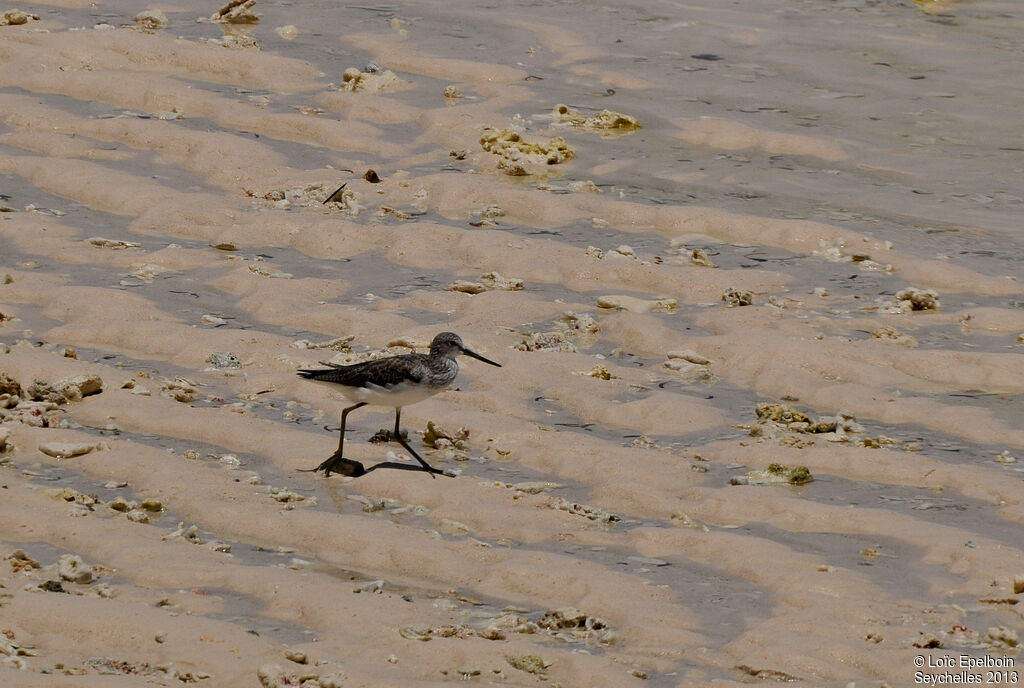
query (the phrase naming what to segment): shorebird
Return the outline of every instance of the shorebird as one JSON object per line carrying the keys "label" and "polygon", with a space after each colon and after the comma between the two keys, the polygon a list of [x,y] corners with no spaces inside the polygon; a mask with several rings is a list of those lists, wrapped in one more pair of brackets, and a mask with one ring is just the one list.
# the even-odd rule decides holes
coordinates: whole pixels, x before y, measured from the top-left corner
{"label": "shorebird", "polygon": [[[457,376],[459,367],[456,357],[463,354],[494,366],[501,365],[467,349],[457,334],[443,331],[432,339],[429,354],[403,354],[350,365],[322,363],[330,367],[322,369],[302,369],[297,372],[301,377],[330,385],[354,404],[343,409],[341,416],[341,428],[338,449],[334,454],[310,472],[324,471],[327,477],[333,472],[357,478],[379,468],[424,471],[434,476],[447,473],[431,466],[408,445],[400,432],[400,415],[402,407],[428,398],[447,388]],[[395,425],[393,437],[422,465],[418,466],[394,462],[382,462],[365,469],[361,462],[343,457],[346,420],[349,412],[367,405],[395,407]]]}

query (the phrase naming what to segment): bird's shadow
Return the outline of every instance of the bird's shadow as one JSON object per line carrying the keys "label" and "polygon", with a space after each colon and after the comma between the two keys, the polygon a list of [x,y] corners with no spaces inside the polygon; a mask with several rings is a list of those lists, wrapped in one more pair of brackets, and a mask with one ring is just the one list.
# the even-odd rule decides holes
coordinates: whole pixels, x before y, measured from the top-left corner
{"label": "bird's shadow", "polygon": [[431,466],[414,465],[388,461],[374,464],[367,469],[362,462],[338,456],[332,456],[320,465],[313,469],[295,469],[299,472],[315,472],[324,471],[326,478],[335,473],[349,477],[360,477],[378,469],[388,469],[425,472],[433,476],[440,475],[453,478],[458,476],[455,473],[438,469]]}

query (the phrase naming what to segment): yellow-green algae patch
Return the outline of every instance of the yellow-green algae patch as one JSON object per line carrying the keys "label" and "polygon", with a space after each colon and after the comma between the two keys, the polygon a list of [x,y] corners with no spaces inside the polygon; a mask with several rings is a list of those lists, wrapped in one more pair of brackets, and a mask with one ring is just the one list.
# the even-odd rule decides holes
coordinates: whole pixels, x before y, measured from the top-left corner
{"label": "yellow-green algae patch", "polygon": [[578,111],[564,104],[558,104],[552,112],[552,122],[559,124],[569,124],[575,128],[599,133],[605,136],[627,134],[640,128],[640,124],[635,117],[606,109],[591,117],[587,117]]}
{"label": "yellow-green algae patch", "polygon": [[534,173],[531,169],[544,165],[555,165],[571,159],[576,155],[561,136],[553,138],[546,143],[531,142],[524,140],[520,133],[511,128],[485,130],[479,141],[484,150],[500,157],[498,168],[513,176],[522,176]]}

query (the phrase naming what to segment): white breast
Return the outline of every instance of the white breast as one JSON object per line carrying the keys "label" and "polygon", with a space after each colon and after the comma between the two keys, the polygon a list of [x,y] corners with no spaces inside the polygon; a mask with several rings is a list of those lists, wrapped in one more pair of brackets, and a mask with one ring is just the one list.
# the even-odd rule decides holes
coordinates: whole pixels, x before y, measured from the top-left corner
{"label": "white breast", "polygon": [[369,384],[365,387],[345,387],[335,383],[319,382],[333,391],[340,394],[346,399],[354,403],[363,402],[372,405],[394,407],[406,406],[426,399],[444,390],[446,387],[433,387],[428,385],[403,383],[389,388]]}

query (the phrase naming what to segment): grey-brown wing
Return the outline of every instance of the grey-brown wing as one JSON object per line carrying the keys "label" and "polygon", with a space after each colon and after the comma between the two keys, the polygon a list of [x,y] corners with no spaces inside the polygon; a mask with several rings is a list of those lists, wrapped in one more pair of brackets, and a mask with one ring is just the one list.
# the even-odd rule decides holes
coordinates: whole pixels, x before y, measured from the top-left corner
{"label": "grey-brown wing", "polygon": [[404,381],[421,382],[425,373],[425,368],[416,355],[403,355],[374,360],[346,366],[333,367],[324,369],[302,369],[297,372],[303,378],[334,383],[350,387],[364,387],[369,383],[383,387],[391,387]]}

